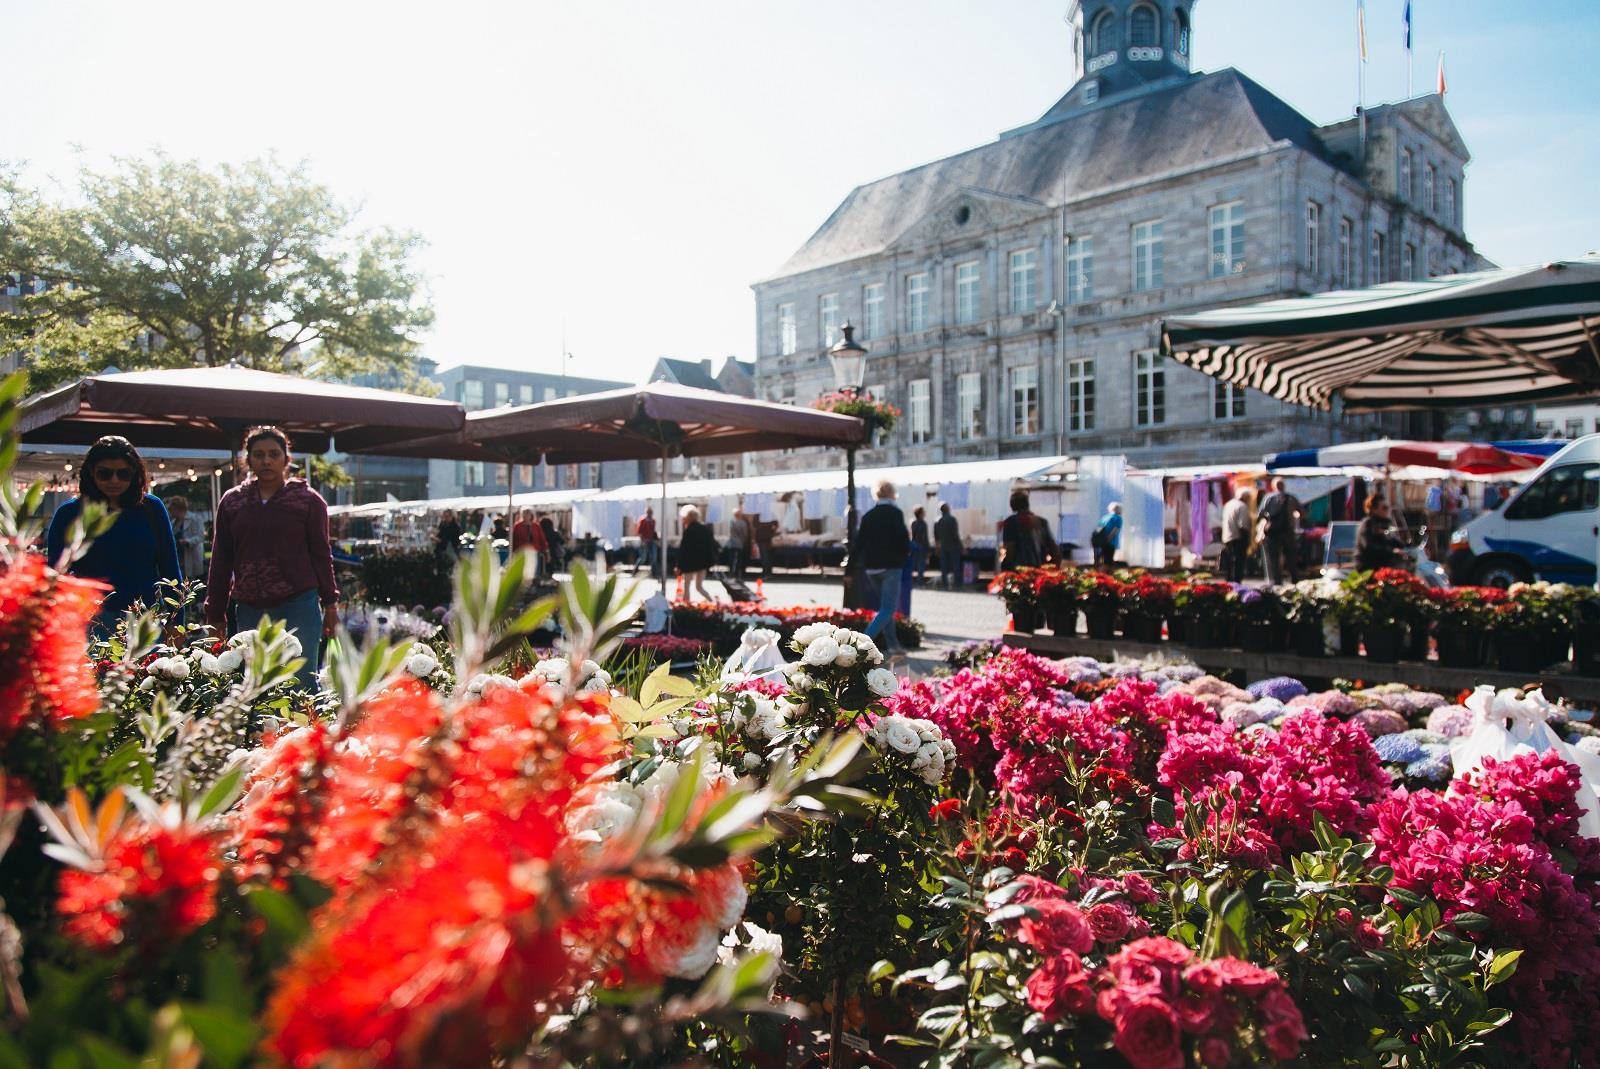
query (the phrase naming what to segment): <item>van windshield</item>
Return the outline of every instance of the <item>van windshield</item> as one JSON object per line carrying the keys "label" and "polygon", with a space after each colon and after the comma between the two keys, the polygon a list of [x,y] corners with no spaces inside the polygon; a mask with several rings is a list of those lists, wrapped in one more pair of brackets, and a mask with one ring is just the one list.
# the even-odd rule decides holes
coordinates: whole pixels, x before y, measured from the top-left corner
{"label": "van windshield", "polygon": [[1564,465],[1552,469],[1528,485],[1505,510],[1505,518],[1513,520],[1534,520],[1569,512],[1592,510],[1600,506],[1600,480],[1590,476],[1600,465],[1591,462],[1576,464]]}

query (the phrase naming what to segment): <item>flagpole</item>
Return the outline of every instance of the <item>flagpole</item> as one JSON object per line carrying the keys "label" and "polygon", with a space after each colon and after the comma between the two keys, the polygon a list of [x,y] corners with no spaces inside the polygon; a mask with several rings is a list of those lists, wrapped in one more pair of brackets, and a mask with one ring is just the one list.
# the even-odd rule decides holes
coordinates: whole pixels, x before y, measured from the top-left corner
{"label": "flagpole", "polygon": [[1407,0],[1404,11],[1405,27],[1405,41],[1407,60],[1407,100],[1413,96],[1413,65],[1414,53],[1412,37],[1413,29],[1412,4]]}
{"label": "flagpole", "polygon": [[1358,16],[1358,121],[1360,157],[1364,165],[1367,136],[1364,102],[1364,76],[1366,61],[1366,49],[1364,15],[1364,0],[1357,0]]}

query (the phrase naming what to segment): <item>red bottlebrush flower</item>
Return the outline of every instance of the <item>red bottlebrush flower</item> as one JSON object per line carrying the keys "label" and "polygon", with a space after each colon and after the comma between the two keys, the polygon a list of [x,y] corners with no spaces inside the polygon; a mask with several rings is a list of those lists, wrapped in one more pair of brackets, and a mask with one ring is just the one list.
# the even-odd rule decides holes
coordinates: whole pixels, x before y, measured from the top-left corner
{"label": "red bottlebrush flower", "polygon": [[947,798],[930,807],[928,815],[930,821],[936,822],[943,821],[953,821],[958,819],[960,811],[960,800],[956,798]]}
{"label": "red bottlebrush flower", "polygon": [[332,740],[324,720],[314,721],[280,734],[272,740],[266,758],[246,781],[244,798],[232,819],[231,843],[238,860],[236,870],[241,882],[260,878],[278,885],[302,865],[320,819],[327,768],[332,752]]}
{"label": "red bottlebrush flower", "polygon": [[98,871],[67,870],[62,873],[57,907],[66,936],[92,950],[115,950],[131,932],[144,948],[159,946],[186,935],[210,920],[216,912],[215,896],[220,872],[213,835],[191,827],[169,827],[141,823],[128,825],[108,845]]}
{"label": "red bottlebrush flower", "polygon": [[48,568],[42,558],[30,553],[18,553],[0,574],[0,745],[21,729],[53,726],[94,712],[100,705],[93,667],[86,654],[86,633],[105,591],[104,584],[62,575]]}

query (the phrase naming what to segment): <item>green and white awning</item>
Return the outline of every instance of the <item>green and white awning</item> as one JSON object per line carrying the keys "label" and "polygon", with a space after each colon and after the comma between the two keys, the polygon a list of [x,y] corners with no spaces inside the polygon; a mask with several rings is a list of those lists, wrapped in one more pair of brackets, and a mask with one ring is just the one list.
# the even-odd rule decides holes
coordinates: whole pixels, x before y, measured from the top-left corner
{"label": "green and white awning", "polygon": [[1472,273],[1223,308],[1166,320],[1162,327],[1163,351],[1203,373],[1301,405],[1328,410],[1337,396],[1346,411],[1512,404],[1600,394],[1600,256],[1539,266]]}

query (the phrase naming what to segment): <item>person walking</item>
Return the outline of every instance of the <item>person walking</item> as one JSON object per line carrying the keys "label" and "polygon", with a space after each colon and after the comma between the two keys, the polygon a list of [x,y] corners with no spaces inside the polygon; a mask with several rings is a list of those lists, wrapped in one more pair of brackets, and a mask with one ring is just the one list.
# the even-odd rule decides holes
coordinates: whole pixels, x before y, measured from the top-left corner
{"label": "person walking", "polygon": [[1091,535],[1091,544],[1094,552],[1095,566],[1103,570],[1108,570],[1114,566],[1116,555],[1120,547],[1120,538],[1123,525],[1122,508],[1119,502],[1112,502],[1097,523],[1095,530]]}
{"label": "person walking", "polygon": [[230,600],[234,603],[238,631],[254,630],[266,617],[283,622],[300,642],[304,662],[296,677],[306,690],[315,690],[320,662],[320,640],[337,628],[339,592],[334,578],[326,501],[302,479],[288,477],[292,457],[288,436],[276,426],[256,426],[245,432],[244,449],[249,478],[223,495],[218,505],[205,608],[206,620],[221,633],[224,627]]}
{"label": "person walking", "polygon": [[962,584],[961,567],[963,546],[958,522],[952,513],[948,503],[942,501],[939,505],[940,516],[933,525],[933,534],[939,558],[941,588],[958,589]]}
{"label": "person walking", "polygon": [[640,541],[641,553],[641,562],[648,574],[655,574],[659,560],[660,544],[659,534],[652,507],[647,506],[645,514],[639,521],[636,528],[636,533]]}
{"label": "person walking", "polygon": [[729,525],[729,534],[726,545],[729,557],[729,572],[735,579],[742,580],[752,541],[752,534],[749,521],[744,512],[736,509],[732,514]]}
{"label": "person walking", "polygon": [[717,548],[714,534],[710,526],[701,522],[699,509],[693,505],[684,505],[680,510],[680,522],[682,529],[678,554],[678,573],[684,577],[686,599],[697,589],[701,598],[708,602],[716,600],[705,587],[706,573],[716,564]]}
{"label": "person walking", "polygon": [[912,558],[915,569],[915,579],[918,586],[924,583],[931,542],[929,526],[925,517],[925,509],[921,506],[913,508],[913,518],[910,529],[910,535],[912,543]]}
{"label": "person walking", "polygon": [[54,510],[46,535],[48,562],[60,568],[70,529],[87,501],[104,506],[115,516],[110,528],[88,545],[82,556],[65,567],[74,576],[99,580],[110,586],[91,625],[91,634],[102,639],[110,634],[126,610],[136,604],[155,605],[157,584],[163,580],[181,581],[183,574],[169,516],[160,499],[148,494],[149,480],[146,466],[134,446],[123,436],[110,435],[99,438],[89,449],[79,470],[79,494]]}
{"label": "person walking", "polygon": [[445,509],[435,533],[435,540],[437,551],[453,559],[459,557],[462,528],[453,510]]}
{"label": "person walking", "polygon": [[1356,543],[1356,567],[1361,570],[1375,570],[1388,567],[1406,568],[1405,547],[1395,531],[1387,500],[1380,494],[1373,497],[1367,504],[1367,513],[1358,528]]}
{"label": "person walking", "polygon": [[492,521],[491,530],[491,539],[500,562],[503,566],[509,558],[510,548],[510,533],[505,516],[501,514],[495,514]]}
{"label": "person walking", "polygon": [[1012,511],[1000,525],[998,570],[1003,572],[1025,567],[1036,567],[1059,559],[1059,550],[1051,535],[1047,521],[1032,512],[1029,495],[1021,490],[1011,493],[1008,504]]}
{"label": "person walking", "polygon": [[546,562],[548,550],[543,531],[536,522],[533,510],[524,508],[518,515],[518,521],[511,530],[511,552],[531,551],[536,554],[534,574],[538,575]]}
{"label": "person walking", "polygon": [[198,517],[190,514],[187,498],[174,495],[167,506],[177,549],[180,571],[185,578],[198,579],[204,571],[203,559],[204,553],[204,526]]}
{"label": "person walking", "polygon": [[1249,506],[1242,494],[1236,494],[1224,505],[1222,518],[1223,534],[1222,567],[1227,580],[1234,583],[1242,582],[1248,557],[1252,522]]}
{"label": "person walking", "polygon": [[549,574],[553,574],[565,563],[565,540],[548,514],[540,515],[538,523],[544,535],[549,557]]}
{"label": "person walking", "polygon": [[880,481],[875,488],[876,504],[862,516],[849,556],[852,564],[860,568],[878,600],[877,611],[865,631],[889,657],[903,656],[894,619],[900,600],[903,568],[911,552],[911,540],[902,511],[895,502],[896,490],[892,482]]}
{"label": "person walking", "polygon": [[1299,504],[1287,491],[1285,480],[1280,476],[1272,480],[1272,490],[1261,503],[1257,521],[1261,537],[1263,562],[1268,583],[1274,586],[1295,581],[1297,566]]}

